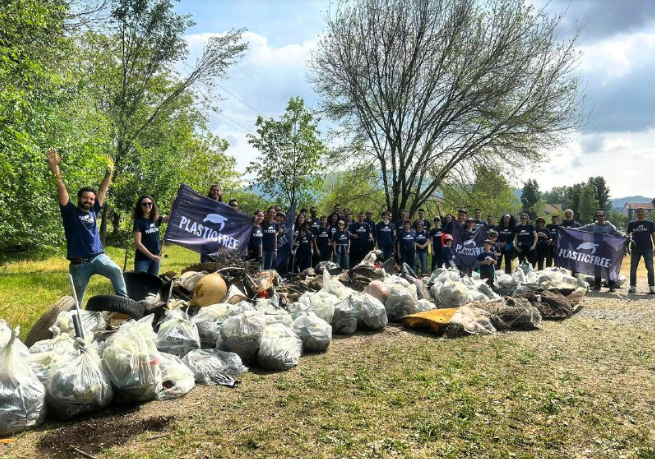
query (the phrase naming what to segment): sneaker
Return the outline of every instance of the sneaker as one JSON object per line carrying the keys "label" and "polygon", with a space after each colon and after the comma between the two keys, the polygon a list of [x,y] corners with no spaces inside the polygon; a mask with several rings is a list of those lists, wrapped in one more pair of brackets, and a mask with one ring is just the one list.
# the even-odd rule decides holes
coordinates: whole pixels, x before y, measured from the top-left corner
{"label": "sneaker", "polygon": [[636,291],[636,286],[630,286],[628,290],[628,293],[635,293]]}
{"label": "sneaker", "polygon": [[594,291],[600,291],[601,289],[601,285],[599,284],[595,284],[592,289]]}
{"label": "sneaker", "polygon": [[609,287],[609,292],[616,292],[616,288],[614,286],[610,286],[612,287]]}
{"label": "sneaker", "polygon": [[649,293],[651,294],[655,294],[655,286],[649,286]]}

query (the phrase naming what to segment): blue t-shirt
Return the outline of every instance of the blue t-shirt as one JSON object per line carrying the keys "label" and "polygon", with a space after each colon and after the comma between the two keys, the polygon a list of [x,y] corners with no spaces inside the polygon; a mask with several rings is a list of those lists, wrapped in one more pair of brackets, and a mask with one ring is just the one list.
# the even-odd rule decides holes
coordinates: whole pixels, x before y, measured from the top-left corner
{"label": "blue t-shirt", "polygon": [[488,223],[483,220],[476,220],[475,222],[474,229],[475,229],[481,226],[485,228],[488,232],[489,228]]}
{"label": "blue t-shirt", "polygon": [[273,252],[276,248],[276,243],[277,233],[280,229],[279,223],[275,222],[271,222],[266,220],[261,223],[261,227],[263,232],[262,245],[263,243],[263,251],[268,252]]}
{"label": "blue t-shirt", "polygon": [[319,226],[314,232],[314,236],[316,239],[318,249],[322,252],[328,249],[330,243],[330,239],[332,235],[329,227],[325,226],[324,228]]}
{"label": "blue t-shirt", "polygon": [[[157,220],[153,222],[149,219],[143,218],[135,219],[133,227],[133,233],[137,232],[141,232],[141,242],[152,255],[159,255],[161,249],[161,245],[159,235],[159,228],[163,220],[163,216],[159,216]],[[147,261],[151,259],[137,248],[135,249],[135,261]]]}
{"label": "blue t-shirt", "polygon": [[518,248],[525,248],[529,249],[534,242],[534,238],[533,233],[535,230],[533,225],[529,224],[523,225],[520,224],[515,227],[515,231],[518,235],[517,242]]}
{"label": "blue t-shirt", "polygon": [[439,228],[433,228],[430,232],[430,236],[432,240],[433,252],[434,253],[440,253],[442,246],[442,240],[443,230],[440,226]]}
{"label": "blue t-shirt", "polygon": [[[489,258],[494,259],[492,260],[497,261],[497,257],[494,253],[490,251],[491,252],[482,252],[479,256],[478,254],[477,260],[481,262]],[[482,274],[486,274],[491,273],[495,270],[494,266],[496,265],[480,264],[480,273]]]}
{"label": "blue t-shirt", "polygon": [[642,220],[644,221],[633,220],[628,223],[626,234],[632,234],[632,240],[636,243],[637,249],[642,250],[652,248],[652,238],[651,234],[655,232],[655,223],[651,220]]}
{"label": "blue t-shirt", "polygon": [[89,212],[82,212],[74,205],[70,201],[64,206],[60,205],[60,210],[64,227],[67,244],[67,259],[80,258],[90,258],[105,252],[100,239],[97,224],[97,215],[101,208],[97,200],[92,208]]}
{"label": "blue t-shirt", "polygon": [[350,241],[350,236],[347,231],[336,231],[332,239],[333,243],[335,244],[335,248],[337,253],[343,253],[347,250],[349,239]]}
{"label": "blue t-shirt", "polygon": [[563,220],[560,225],[560,227],[569,228],[577,228],[581,227],[581,224],[574,220],[569,221]]}
{"label": "blue t-shirt", "polygon": [[539,228],[535,225],[535,230],[537,234],[537,245],[541,247],[548,245],[548,243],[551,239],[550,232],[550,230],[544,226],[543,228]]}
{"label": "blue t-shirt", "polygon": [[406,231],[402,230],[398,232],[397,238],[400,245],[400,250],[404,253],[414,253],[416,249],[415,247],[416,239],[416,232],[413,230]]}
{"label": "blue t-shirt", "polygon": [[313,233],[316,233],[316,231],[320,226],[320,219],[321,218],[317,217],[313,219],[311,219],[311,229]]}
{"label": "blue t-shirt", "polygon": [[554,241],[556,241],[558,236],[559,224],[552,224],[552,223],[545,226],[549,230],[550,234],[550,238]]}
{"label": "blue t-shirt", "polygon": [[457,259],[452,248],[452,247],[447,246],[443,246],[441,252],[442,262],[448,266],[449,268],[450,266],[450,261],[454,262],[452,263],[457,263]]}
{"label": "blue t-shirt", "polygon": [[386,224],[383,222],[379,222],[375,228],[375,237],[379,247],[389,247],[393,246],[394,238],[394,232],[395,228],[394,224],[390,222]]}
{"label": "blue t-shirt", "polygon": [[338,230],[338,225],[336,224],[329,226],[330,236],[330,238],[332,241],[335,235]]}
{"label": "blue t-shirt", "polygon": [[[422,245],[426,243],[429,239],[429,235],[427,231],[425,230],[421,230],[423,231],[416,231],[416,242],[417,244]],[[429,251],[427,246],[423,249],[416,248],[417,252],[421,253]]]}
{"label": "blue t-shirt", "polygon": [[351,234],[357,234],[358,238],[351,238],[351,244],[359,246],[364,246],[368,244],[368,240],[370,232],[370,228],[367,223],[353,222],[348,229]]}
{"label": "blue t-shirt", "polygon": [[263,230],[262,226],[252,226],[249,242],[249,247],[253,249],[259,249],[262,243],[263,237]]}
{"label": "blue t-shirt", "polygon": [[418,221],[422,221],[424,226],[423,230],[429,231],[431,229],[432,225],[430,221],[426,219],[422,220],[418,219],[413,222],[413,228],[416,229]]}

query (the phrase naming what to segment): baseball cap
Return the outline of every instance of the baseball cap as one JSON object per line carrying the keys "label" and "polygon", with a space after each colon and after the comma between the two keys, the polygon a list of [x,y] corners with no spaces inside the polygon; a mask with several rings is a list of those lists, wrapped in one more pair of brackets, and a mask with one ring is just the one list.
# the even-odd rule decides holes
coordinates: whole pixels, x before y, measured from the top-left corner
{"label": "baseball cap", "polygon": [[448,234],[447,233],[444,237],[444,240],[453,240],[453,239],[452,235]]}

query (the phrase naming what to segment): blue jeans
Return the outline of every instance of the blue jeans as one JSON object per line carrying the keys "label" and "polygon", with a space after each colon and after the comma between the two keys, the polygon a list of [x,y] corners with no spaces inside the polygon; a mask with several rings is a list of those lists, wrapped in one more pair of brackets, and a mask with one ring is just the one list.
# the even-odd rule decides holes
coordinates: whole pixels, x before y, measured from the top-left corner
{"label": "blue jeans", "polygon": [[138,260],[140,261],[134,260],[134,272],[147,272],[154,275],[159,275],[159,271],[160,269],[161,263],[153,260]]}
{"label": "blue jeans", "polygon": [[[421,268],[421,274],[427,274],[428,270],[427,262],[428,254],[427,250],[423,251],[417,251],[416,254],[417,255],[416,259],[419,264],[420,262]],[[416,270],[416,265],[415,268],[415,274],[419,274]]]}
{"label": "blue jeans", "polygon": [[117,295],[128,297],[125,282],[120,268],[105,254],[101,254],[86,263],[76,264],[70,263],[68,272],[72,275],[76,293],[80,306],[81,306],[86,288],[92,275],[98,274],[108,278],[111,282]]}
{"label": "blue jeans", "polygon": [[650,249],[638,250],[632,250],[631,260],[630,277],[630,286],[636,286],[637,269],[639,264],[640,258],[643,257],[647,271],[648,283],[649,286],[654,286],[655,284],[654,280],[653,261],[653,250],[651,247]]}
{"label": "blue jeans", "polygon": [[349,269],[349,255],[345,250],[341,252],[337,251],[334,262],[339,265],[342,269]]}
{"label": "blue jeans", "polygon": [[262,254],[262,269],[264,270],[268,270],[273,268],[273,264],[275,260],[275,251],[263,251]]}

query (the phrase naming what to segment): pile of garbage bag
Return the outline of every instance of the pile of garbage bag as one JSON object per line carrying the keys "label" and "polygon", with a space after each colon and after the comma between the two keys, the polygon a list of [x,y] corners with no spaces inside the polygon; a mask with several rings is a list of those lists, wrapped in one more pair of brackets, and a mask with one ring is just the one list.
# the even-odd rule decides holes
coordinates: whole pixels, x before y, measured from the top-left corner
{"label": "pile of garbage bag", "polygon": [[408,327],[426,328],[449,337],[490,334],[502,331],[539,329],[543,320],[559,320],[571,317],[588,287],[586,281],[564,269],[552,268],[537,272],[529,265],[521,265],[510,275],[498,272],[492,287],[475,272],[472,277],[463,277],[458,270],[438,268],[428,277],[418,278],[407,265],[396,273],[390,263],[380,263],[378,252],[373,251],[355,268],[347,272],[326,262],[306,272],[295,284],[283,281],[275,271],[261,271],[240,267],[223,267],[220,272],[187,271],[169,284],[171,290],[157,310],[139,320],[131,319],[116,323],[107,313],[79,311],[85,339],[77,338],[73,321],[76,311],[60,312],[50,329],[51,337],[35,343],[28,349],[4,320],[0,320],[0,436],[11,435],[40,424],[46,416],[46,406],[57,418],[68,419],[108,406],[113,400],[124,403],[174,399],[185,395],[198,384],[218,384],[233,388],[251,364],[270,371],[286,371],[298,365],[304,353],[328,351],[334,334],[349,335],[361,330],[369,333],[384,330],[390,321],[401,322]]}

